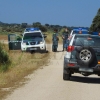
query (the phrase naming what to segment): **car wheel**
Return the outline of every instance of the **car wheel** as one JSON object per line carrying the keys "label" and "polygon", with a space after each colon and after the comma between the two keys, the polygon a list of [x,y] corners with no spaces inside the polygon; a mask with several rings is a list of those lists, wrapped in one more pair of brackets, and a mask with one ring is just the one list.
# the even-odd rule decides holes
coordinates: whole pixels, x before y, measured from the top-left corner
{"label": "car wheel", "polygon": [[65,69],[65,67],[63,67],[63,80],[70,80],[71,75],[71,71],[69,69]]}
{"label": "car wheel", "polygon": [[77,63],[80,65],[88,65],[93,61],[95,57],[95,53],[93,49],[90,47],[79,47],[81,48],[76,48],[76,55]]}
{"label": "car wheel", "polygon": [[30,51],[31,55],[32,54],[36,51],[31,50],[33,51]]}
{"label": "car wheel", "polygon": [[71,74],[72,73],[66,74],[63,73],[63,80],[70,80]]}
{"label": "car wheel", "polygon": [[46,53],[46,46],[44,50],[41,50],[41,53]]}
{"label": "car wheel", "polygon": [[100,76],[100,74],[97,75]]}

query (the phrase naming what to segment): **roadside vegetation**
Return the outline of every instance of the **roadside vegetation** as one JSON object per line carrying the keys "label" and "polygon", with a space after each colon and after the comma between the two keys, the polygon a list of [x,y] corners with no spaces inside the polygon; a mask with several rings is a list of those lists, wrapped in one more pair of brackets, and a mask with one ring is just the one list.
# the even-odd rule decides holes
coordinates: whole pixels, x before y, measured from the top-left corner
{"label": "roadside vegetation", "polygon": [[97,13],[93,19],[92,23],[90,27],[90,31],[96,32],[100,32],[100,7],[97,12]]}
{"label": "roadside vegetation", "polygon": [[24,51],[24,53],[19,50],[14,51],[14,50],[9,51],[8,49],[8,45],[4,44],[1,44],[0,49],[1,50],[0,55],[0,98],[4,97],[4,96],[15,88],[21,85],[20,83],[22,82],[22,85],[25,80],[26,80],[25,77],[26,76],[34,72],[36,69],[44,67],[43,66],[44,64],[44,66],[48,63],[48,59],[50,55],[49,53],[43,53],[45,54],[37,53],[32,54],[30,53],[25,53]]}
{"label": "roadside vegetation", "polygon": [[4,44],[0,43],[0,72],[3,72],[7,70],[11,63],[11,61],[7,52],[8,51],[6,51],[4,46],[6,46]]}

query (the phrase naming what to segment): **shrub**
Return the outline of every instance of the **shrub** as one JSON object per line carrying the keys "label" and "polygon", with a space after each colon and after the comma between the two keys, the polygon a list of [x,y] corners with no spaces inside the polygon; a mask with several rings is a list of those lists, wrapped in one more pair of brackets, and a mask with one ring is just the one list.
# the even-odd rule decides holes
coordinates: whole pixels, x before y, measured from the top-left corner
{"label": "shrub", "polygon": [[8,53],[5,51],[4,46],[1,42],[0,45],[0,68],[2,71],[6,71],[11,63],[11,61],[10,61]]}

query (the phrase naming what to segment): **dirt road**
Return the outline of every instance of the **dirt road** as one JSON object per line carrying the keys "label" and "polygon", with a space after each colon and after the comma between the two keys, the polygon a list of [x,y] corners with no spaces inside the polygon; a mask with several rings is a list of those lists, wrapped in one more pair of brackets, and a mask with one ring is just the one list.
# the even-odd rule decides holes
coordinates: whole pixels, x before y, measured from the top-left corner
{"label": "dirt road", "polygon": [[50,57],[48,65],[44,66],[43,66],[32,74],[26,77],[30,79],[26,84],[21,87],[16,89],[11,95],[7,96],[5,100],[100,100],[100,77],[96,76],[97,75],[92,75],[88,77],[85,77],[79,74],[75,74],[71,77],[71,81],[64,81],[63,78],[63,57],[65,53],[61,52],[60,51],[62,50],[62,46],[60,45],[58,49],[59,51],[60,52],[54,53],[53,52],[51,59]]}

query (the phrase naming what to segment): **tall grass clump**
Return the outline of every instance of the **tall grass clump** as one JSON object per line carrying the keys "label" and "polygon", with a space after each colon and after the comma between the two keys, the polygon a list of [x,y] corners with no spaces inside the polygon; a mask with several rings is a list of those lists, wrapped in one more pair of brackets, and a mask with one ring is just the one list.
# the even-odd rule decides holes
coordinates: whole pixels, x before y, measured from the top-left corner
{"label": "tall grass clump", "polygon": [[7,70],[11,63],[8,53],[5,51],[4,46],[1,42],[0,44],[0,71],[4,71],[3,72]]}

